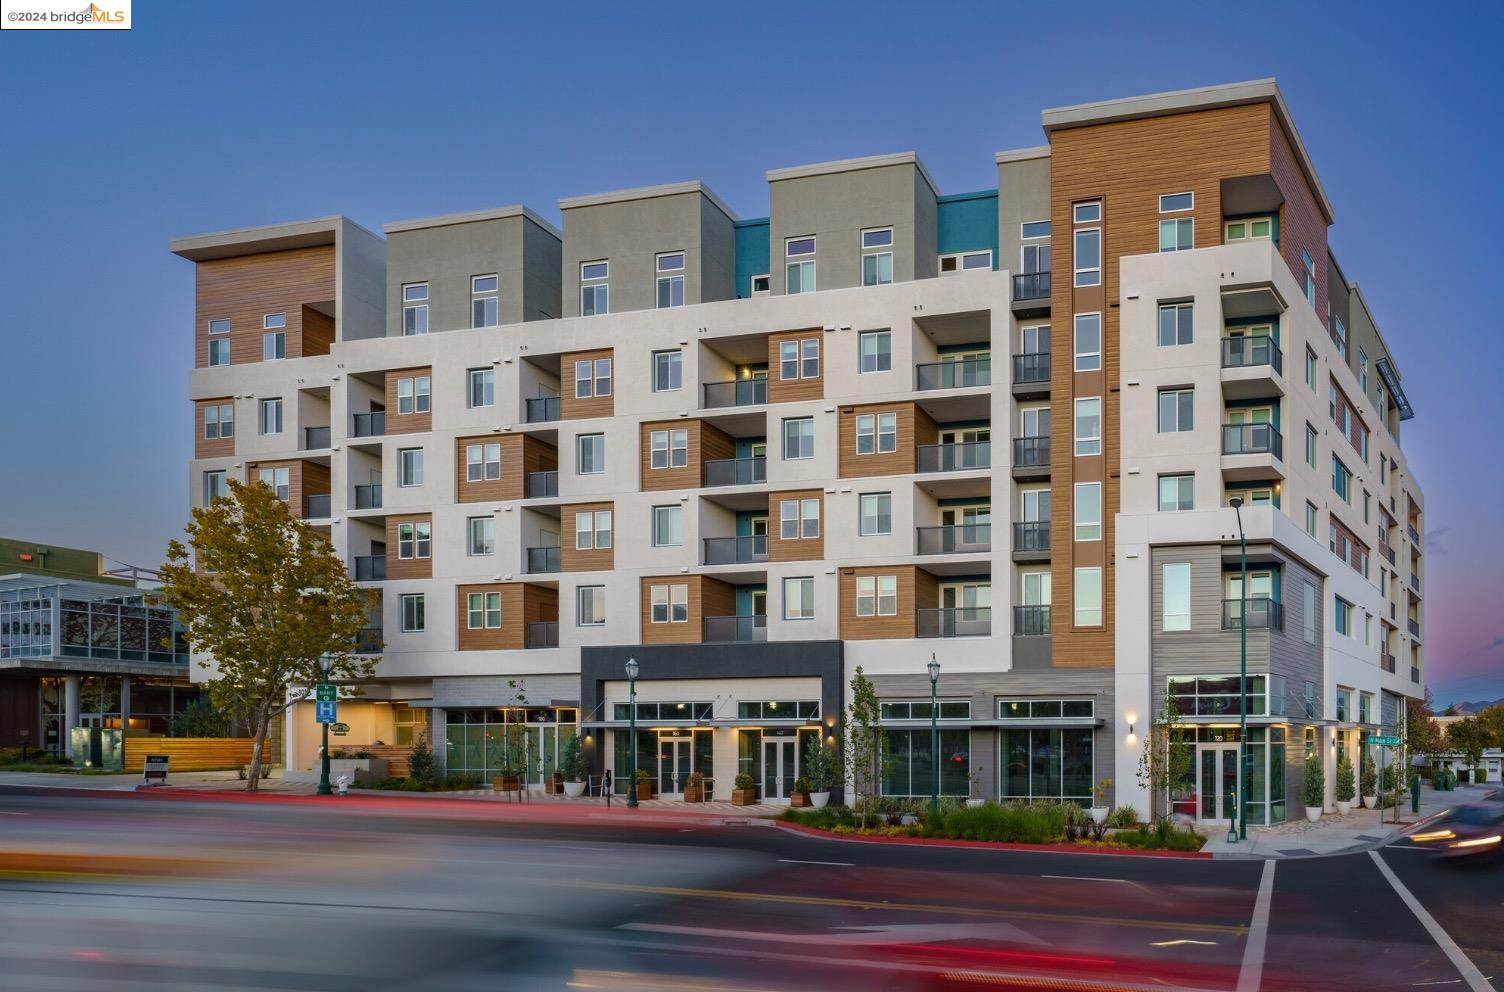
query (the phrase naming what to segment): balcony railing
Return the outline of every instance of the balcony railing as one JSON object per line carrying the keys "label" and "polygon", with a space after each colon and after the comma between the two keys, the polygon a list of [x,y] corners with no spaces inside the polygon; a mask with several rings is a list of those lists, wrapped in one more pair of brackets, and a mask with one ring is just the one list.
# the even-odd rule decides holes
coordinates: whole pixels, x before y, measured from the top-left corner
{"label": "balcony railing", "polygon": [[385,411],[374,411],[373,412],[353,414],[353,436],[358,438],[365,437],[379,437],[385,435]]}
{"label": "balcony railing", "polygon": [[355,556],[354,560],[356,581],[381,581],[386,579],[386,559],[384,555],[370,555],[366,556]]}
{"label": "balcony railing", "polygon": [[1414,683],[1420,683],[1420,670],[1419,666],[1412,665],[1410,669],[1410,680]]}
{"label": "balcony railing", "polygon": [[1407,524],[1407,533],[1412,543],[1418,547],[1420,543],[1420,535],[1416,527],[1412,524]]}
{"label": "balcony railing", "polygon": [[704,486],[709,487],[758,484],[766,481],[766,457],[749,457],[748,458],[714,459],[705,461],[703,466]]}
{"label": "balcony railing", "polygon": [[716,565],[761,562],[768,561],[768,539],[766,534],[741,536],[702,538],[704,561],[704,565]]}
{"label": "balcony railing", "polygon": [[1379,550],[1381,554],[1389,563],[1392,566],[1396,564],[1396,554],[1394,549],[1390,546],[1384,543],[1379,543]]}
{"label": "balcony railing", "polygon": [[1040,352],[1013,355],[1013,384],[1038,383],[1046,383],[1050,381],[1051,371],[1050,352]]}
{"label": "balcony railing", "polygon": [[317,450],[328,449],[331,445],[331,429],[328,425],[320,427],[304,427],[304,450]]}
{"label": "balcony railing", "polygon": [[916,555],[961,554],[991,551],[991,527],[990,523],[964,524],[916,527]]}
{"label": "balcony railing", "polygon": [[965,359],[916,364],[916,389],[920,391],[985,386],[991,385],[990,366],[990,356]]}
{"label": "balcony railing", "polygon": [[359,510],[382,508],[382,484],[359,484],[355,487],[355,509]]}
{"label": "balcony railing", "polygon": [[1013,552],[1033,553],[1048,552],[1050,548],[1050,521],[1021,521],[1013,523]]}
{"label": "balcony railing", "polygon": [[1394,655],[1385,653],[1381,655],[1381,667],[1386,672],[1395,673],[1397,669],[1397,661]]}
{"label": "balcony railing", "polygon": [[561,568],[561,549],[557,546],[549,547],[534,547],[526,548],[526,572],[530,574],[560,572]]}
{"label": "balcony railing", "polygon": [[1035,300],[1047,298],[1051,295],[1051,271],[1015,274],[1012,277],[1013,300]]}
{"label": "balcony railing", "polygon": [[309,494],[305,498],[306,519],[327,519],[331,517],[331,494]]}
{"label": "balcony railing", "polygon": [[1043,636],[1051,633],[1051,607],[1047,605],[1025,605],[1014,607],[1014,620],[1013,635],[1018,636]]}
{"label": "balcony railing", "polygon": [[1023,437],[1013,439],[1013,467],[1018,468],[1048,468],[1050,464],[1050,436],[1037,436],[1035,437]]}
{"label": "balcony railing", "polygon": [[[1267,597],[1249,597],[1246,602],[1249,629],[1283,630],[1283,608],[1281,604]],[[1239,629],[1244,603],[1239,599],[1229,599],[1222,602],[1221,624],[1222,630],[1235,630]]]}
{"label": "balcony railing", "polygon": [[1421,589],[1419,577],[1417,574],[1412,573],[1409,582],[1411,590],[1418,594],[1420,593]]}
{"label": "balcony railing", "polygon": [[1411,636],[1419,637],[1421,633],[1420,624],[1418,620],[1407,618],[1407,627]]}
{"label": "balcony railing", "polygon": [[361,629],[357,634],[354,653],[359,654],[375,654],[382,652],[384,644],[384,633],[383,628],[371,627]]}
{"label": "balcony railing", "polygon": [[558,472],[554,470],[527,473],[525,480],[525,498],[549,498],[558,496]]}
{"label": "balcony railing", "polygon": [[991,634],[991,610],[987,607],[960,607],[956,608],[929,608],[916,610],[916,634],[920,638],[986,636]]}
{"label": "balcony railing", "polygon": [[1222,338],[1222,368],[1238,368],[1262,366],[1270,366],[1277,373],[1282,373],[1282,351],[1268,335],[1247,335]]}
{"label": "balcony railing", "polygon": [[723,408],[767,404],[768,382],[766,378],[755,378],[705,383],[703,389],[705,408]]}
{"label": "balcony railing", "polygon": [[703,641],[708,642],[760,642],[766,640],[767,628],[767,619],[765,615],[746,616],[704,617],[703,622]]}
{"label": "balcony railing", "polygon": [[560,396],[550,396],[538,398],[527,398],[525,404],[525,418],[527,423],[540,423],[558,421],[561,417]]}
{"label": "balcony railing", "polygon": [[1283,460],[1283,450],[1282,437],[1272,424],[1263,423],[1223,424],[1223,455],[1271,454],[1276,458]]}
{"label": "balcony railing", "polygon": [[918,445],[917,450],[917,471],[922,473],[959,471],[990,468],[990,441],[979,441]]}
{"label": "balcony railing", "polygon": [[532,649],[554,648],[558,646],[559,626],[558,621],[527,622],[525,629],[525,648]]}

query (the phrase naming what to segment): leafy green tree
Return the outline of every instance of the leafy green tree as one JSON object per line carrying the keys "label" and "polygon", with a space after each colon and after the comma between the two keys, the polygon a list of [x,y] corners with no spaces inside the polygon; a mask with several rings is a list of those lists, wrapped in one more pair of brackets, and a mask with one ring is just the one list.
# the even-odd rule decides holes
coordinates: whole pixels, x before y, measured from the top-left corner
{"label": "leafy green tree", "polygon": [[1355,793],[1354,770],[1351,762],[1345,754],[1339,761],[1337,766],[1335,786],[1337,800],[1350,802],[1354,797]]}
{"label": "leafy green tree", "polygon": [[1308,808],[1320,808],[1324,806],[1324,773],[1319,753],[1307,759],[1305,765],[1302,786],[1302,797],[1303,805]]}
{"label": "leafy green tree", "polygon": [[850,683],[852,701],[847,708],[844,741],[846,763],[850,782],[863,827],[876,808],[882,780],[892,769],[894,761],[887,743],[887,735],[881,724],[880,706],[873,686],[859,665]]}
{"label": "leafy green tree", "polygon": [[227,736],[229,729],[227,715],[215,708],[211,700],[199,699],[189,703],[182,712],[172,718],[170,726],[171,736],[178,738],[214,738]]}
{"label": "leafy green tree", "polygon": [[[1149,792],[1151,814],[1170,799],[1170,791],[1189,779],[1193,769],[1194,756],[1189,729],[1180,722],[1176,697],[1167,691],[1158,716],[1148,728],[1141,753],[1137,777],[1141,786]],[[1168,817],[1172,809],[1164,809],[1159,814],[1160,818]]]}
{"label": "leafy green tree", "polygon": [[1491,746],[1490,735],[1490,728],[1475,717],[1465,717],[1452,723],[1446,728],[1444,736],[1445,749],[1462,754],[1467,768],[1473,768],[1481,764],[1483,752]]}
{"label": "leafy green tree", "polygon": [[194,651],[211,656],[198,664],[213,674],[207,685],[214,707],[235,715],[251,728],[253,744],[246,791],[255,791],[261,777],[265,742],[272,717],[286,710],[291,687],[311,687],[321,680],[319,658],[331,658],[330,680],[344,682],[369,678],[374,663],[351,655],[358,634],[366,622],[367,594],[356,585],[324,535],[293,516],[286,503],[263,484],[245,485],[230,479],[228,494],[204,508],[195,508],[186,529],[187,543],[170,541],[157,599],[177,610]]}
{"label": "leafy green tree", "polygon": [[1483,710],[1476,714],[1476,719],[1483,733],[1487,748],[1497,748],[1504,749],[1504,705],[1496,705]]}

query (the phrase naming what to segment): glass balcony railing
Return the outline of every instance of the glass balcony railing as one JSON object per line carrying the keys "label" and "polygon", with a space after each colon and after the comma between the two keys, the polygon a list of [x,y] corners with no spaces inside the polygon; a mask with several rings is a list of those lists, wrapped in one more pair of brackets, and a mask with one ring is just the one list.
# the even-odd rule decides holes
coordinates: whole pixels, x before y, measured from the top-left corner
{"label": "glass balcony railing", "polygon": [[768,558],[768,539],[765,535],[703,538],[704,565],[717,565],[760,562],[765,562]]}
{"label": "glass balcony railing", "polygon": [[1051,374],[1050,352],[1039,352],[1013,355],[1013,384],[1049,383]]}
{"label": "glass balcony railing", "polygon": [[527,398],[525,405],[525,418],[527,423],[540,423],[557,421],[561,419],[561,406],[560,397],[555,396],[536,398]]}
{"label": "glass balcony railing", "polygon": [[550,498],[558,496],[558,472],[554,470],[527,473],[525,481],[525,498]]}
{"label": "glass balcony railing", "polygon": [[[1250,597],[1246,604],[1248,620],[1248,629],[1283,630],[1283,608],[1281,604],[1267,597]],[[1230,599],[1222,601],[1221,626],[1223,630],[1235,630],[1239,629],[1244,603],[1239,599]]]}
{"label": "glass balcony railing", "polygon": [[1023,605],[1014,607],[1014,622],[1013,635],[1018,636],[1042,636],[1051,634],[1051,607],[1047,605]]}
{"label": "glass balcony railing", "polygon": [[704,401],[704,408],[710,409],[767,404],[768,382],[766,378],[754,378],[705,383],[703,387]]}
{"label": "glass balcony railing", "polygon": [[382,508],[382,484],[377,484],[355,485],[355,509],[359,510]]}
{"label": "glass balcony railing", "polygon": [[353,415],[353,436],[357,438],[368,437],[379,437],[385,435],[385,411],[374,411],[366,413],[357,413]]}
{"label": "glass balcony railing", "polygon": [[530,574],[561,572],[561,549],[557,546],[549,547],[532,547],[525,549],[526,557],[526,572]]}
{"label": "glass balcony railing", "polygon": [[541,649],[557,647],[559,642],[559,623],[555,621],[539,621],[527,623],[525,629],[525,649]]}
{"label": "glass balcony railing", "polygon": [[958,360],[916,364],[916,390],[921,391],[986,386],[991,384],[990,357],[978,357]]}
{"label": "glass balcony railing", "polygon": [[1279,459],[1283,458],[1282,436],[1272,424],[1263,423],[1223,424],[1223,455],[1270,454]]}
{"label": "glass balcony railing", "polygon": [[1049,436],[1037,436],[1035,437],[1023,437],[1013,439],[1013,468],[1048,468],[1050,464],[1051,445]]}
{"label": "glass balcony railing", "polygon": [[703,622],[703,642],[760,642],[766,640],[766,629],[767,619],[765,615],[743,616],[704,617]]}
{"label": "glass balcony railing", "polygon": [[328,449],[331,445],[331,428],[327,426],[304,428],[304,450],[317,450]]}
{"label": "glass balcony railing", "polygon": [[370,555],[366,556],[355,556],[354,560],[356,581],[381,581],[386,579],[386,559],[384,555]]}
{"label": "glass balcony railing", "polygon": [[990,441],[978,441],[917,445],[916,469],[919,473],[961,471],[990,468]]}
{"label": "glass balcony railing", "polygon": [[1221,344],[1222,368],[1236,368],[1269,366],[1277,373],[1282,373],[1282,351],[1268,335],[1244,335],[1223,338]]}
{"label": "glass balcony railing", "polygon": [[1046,299],[1050,296],[1052,287],[1050,270],[1041,272],[1013,274],[1012,279],[1013,300],[1017,301]]}
{"label": "glass balcony railing", "polygon": [[927,555],[989,552],[991,545],[991,523],[965,524],[916,527],[916,555]]}
{"label": "glass balcony railing", "polygon": [[331,518],[331,494],[310,494],[305,497],[305,518],[318,520]]}
{"label": "glass balcony railing", "polygon": [[703,466],[704,486],[709,487],[758,484],[766,481],[766,457],[750,457],[749,458],[715,459],[705,461]]}
{"label": "glass balcony railing", "polygon": [[929,608],[916,610],[916,636],[923,638],[941,638],[979,636],[988,636],[991,632],[991,610],[987,607],[959,607],[955,608]]}
{"label": "glass balcony railing", "polygon": [[1050,551],[1050,521],[1019,521],[1013,523],[1013,552],[1042,553]]}

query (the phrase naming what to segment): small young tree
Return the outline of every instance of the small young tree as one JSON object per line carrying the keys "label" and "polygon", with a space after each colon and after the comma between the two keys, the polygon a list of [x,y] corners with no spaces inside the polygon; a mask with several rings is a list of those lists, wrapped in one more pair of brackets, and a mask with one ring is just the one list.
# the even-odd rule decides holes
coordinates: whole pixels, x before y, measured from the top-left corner
{"label": "small young tree", "polygon": [[1349,758],[1344,754],[1339,761],[1337,767],[1335,785],[1335,793],[1337,801],[1350,802],[1354,797],[1355,793],[1354,770]]}
{"label": "small young tree", "polygon": [[849,778],[863,827],[870,814],[874,813],[882,781],[893,767],[894,761],[887,744],[886,733],[881,724],[880,706],[873,686],[859,665],[850,683],[852,701],[847,709],[844,739],[845,755]]}
{"label": "small young tree", "polygon": [[409,757],[409,779],[421,782],[432,782],[436,772],[436,766],[433,751],[429,743],[427,732],[423,731],[413,745]]}
{"label": "small young tree", "polygon": [[803,769],[810,781],[812,792],[829,792],[838,784],[841,768],[841,759],[838,752],[839,745],[825,745],[818,736],[810,748]]}
{"label": "small young tree", "polygon": [[172,718],[170,726],[171,736],[179,738],[211,738],[228,736],[228,722],[226,714],[215,708],[210,700],[198,699],[188,704],[183,711]]}
{"label": "small young tree", "polygon": [[209,507],[194,509],[186,529],[188,543],[170,541],[157,599],[176,610],[194,650],[213,657],[200,666],[215,673],[207,684],[213,705],[240,718],[252,729],[253,745],[246,791],[255,791],[260,780],[265,742],[271,718],[286,709],[291,686],[311,687],[321,680],[320,657],[331,658],[330,680],[354,681],[369,677],[373,663],[350,653],[366,620],[367,598],[323,535],[292,515],[287,505],[264,484],[244,485],[229,479],[229,495],[215,500]]}
{"label": "small young tree", "polygon": [[1140,785],[1150,793],[1150,815],[1161,809],[1162,802],[1168,806],[1155,818],[1167,818],[1173,811],[1173,799],[1169,793],[1190,777],[1194,760],[1188,728],[1180,723],[1176,698],[1172,692],[1166,692],[1159,715],[1149,726],[1143,744],[1137,776]]}
{"label": "small young tree", "polygon": [[1376,797],[1377,782],[1373,757],[1370,748],[1364,748],[1361,759],[1360,784],[1361,794],[1366,797]]}
{"label": "small young tree", "polygon": [[1305,807],[1310,808],[1324,808],[1324,772],[1319,754],[1307,758],[1305,765],[1302,786],[1302,800]]}

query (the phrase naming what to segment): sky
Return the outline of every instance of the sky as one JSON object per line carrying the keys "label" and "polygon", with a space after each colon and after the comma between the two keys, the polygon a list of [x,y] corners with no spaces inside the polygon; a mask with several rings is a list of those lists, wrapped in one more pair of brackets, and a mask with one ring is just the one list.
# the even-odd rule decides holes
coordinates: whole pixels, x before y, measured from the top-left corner
{"label": "sky", "polygon": [[342,213],[376,232],[388,221],[523,202],[557,223],[559,197],[702,178],[743,217],[767,215],[766,169],[914,149],[947,194],[996,187],[995,151],[1044,143],[1039,114],[1046,107],[1271,76],[1277,78],[1337,214],[1330,243],[1347,276],[1360,284],[1395,355],[1417,417],[1403,426],[1404,447],[1426,496],[1425,676],[1438,701],[1504,697],[1504,541],[1497,521],[1504,484],[1496,402],[1504,352],[1497,315],[1498,265],[1488,241],[1504,229],[1499,181],[1502,7],[1461,3],[1432,18],[1394,4],[1328,5],[909,3],[611,4],[295,3],[213,4],[134,0],[132,32],[0,32],[0,301],[0,535],[99,549],[116,561],[155,567],[186,520],[191,449],[192,265],[167,252],[172,236]]}

